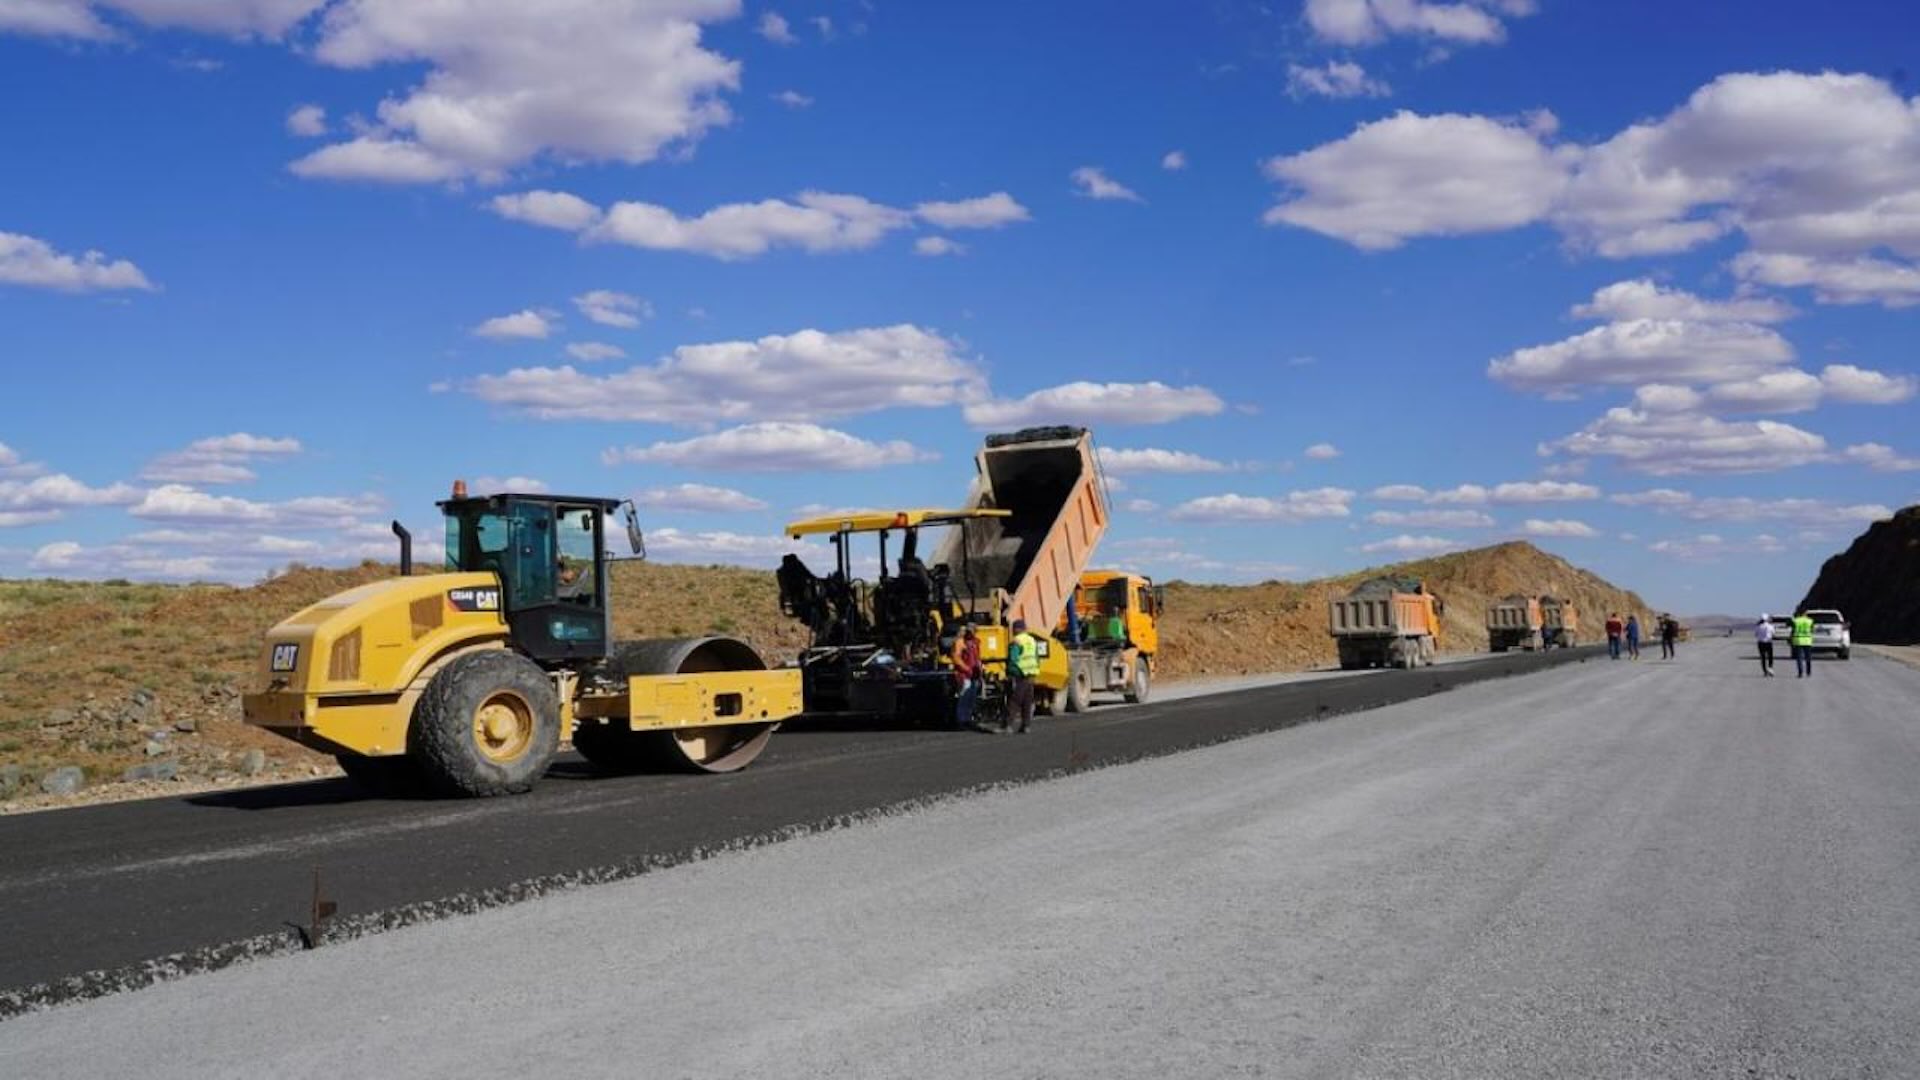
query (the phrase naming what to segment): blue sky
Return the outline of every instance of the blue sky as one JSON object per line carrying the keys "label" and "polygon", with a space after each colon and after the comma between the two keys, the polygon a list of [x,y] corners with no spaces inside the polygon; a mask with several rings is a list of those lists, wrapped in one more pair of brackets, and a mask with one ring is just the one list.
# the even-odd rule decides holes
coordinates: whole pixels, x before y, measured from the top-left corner
{"label": "blue sky", "polygon": [[0,574],[250,580],[293,559],[334,564],[390,551],[389,516],[427,533],[450,479],[640,497],[659,558],[772,565],[782,522],[810,508],[957,502],[983,431],[1033,422],[1087,422],[1109,453],[1121,513],[1102,558],[1170,577],[1227,581],[1310,576],[1522,535],[1681,611],[1783,608],[1866,522],[1920,493],[1915,317],[1920,297],[1920,106],[1903,65],[1920,13],[1889,3],[1743,4],[1740,20],[1674,4],[1395,0],[1025,5],[445,0],[0,0],[0,325]]}

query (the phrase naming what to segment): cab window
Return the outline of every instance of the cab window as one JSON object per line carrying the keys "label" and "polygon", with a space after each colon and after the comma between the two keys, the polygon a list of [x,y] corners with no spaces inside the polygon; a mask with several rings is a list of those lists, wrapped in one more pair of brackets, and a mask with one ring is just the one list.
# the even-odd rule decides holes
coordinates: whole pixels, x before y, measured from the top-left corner
{"label": "cab window", "polygon": [[556,592],[559,599],[591,603],[597,595],[599,583],[595,579],[596,556],[599,550],[598,513],[594,508],[563,508],[556,515],[558,550],[555,566]]}

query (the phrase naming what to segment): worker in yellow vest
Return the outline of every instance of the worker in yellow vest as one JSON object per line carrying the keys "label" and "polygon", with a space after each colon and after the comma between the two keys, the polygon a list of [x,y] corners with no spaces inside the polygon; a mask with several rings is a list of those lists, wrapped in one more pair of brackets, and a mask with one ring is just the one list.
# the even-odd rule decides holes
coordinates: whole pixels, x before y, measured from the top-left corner
{"label": "worker in yellow vest", "polygon": [[1007,730],[1017,733],[1027,733],[1035,711],[1035,680],[1040,668],[1037,639],[1027,631],[1027,625],[1023,619],[1016,619],[1012,624],[1013,636],[1009,645],[1007,661],[1010,690],[1010,711]]}
{"label": "worker in yellow vest", "polygon": [[1792,617],[1790,642],[1796,665],[1796,678],[1812,677],[1814,624],[1810,616],[1803,611]]}

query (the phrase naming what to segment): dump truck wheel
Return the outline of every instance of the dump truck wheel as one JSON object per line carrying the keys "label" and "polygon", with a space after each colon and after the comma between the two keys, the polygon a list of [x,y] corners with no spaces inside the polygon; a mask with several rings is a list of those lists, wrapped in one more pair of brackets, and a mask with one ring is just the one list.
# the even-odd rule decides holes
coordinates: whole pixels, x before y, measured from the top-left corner
{"label": "dump truck wheel", "polygon": [[1124,696],[1126,702],[1130,704],[1141,704],[1148,700],[1151,688],[1151,679],[1148,659],[1142,657],[1136,662],[1132,680]]}
{"label": "dump truck wheel", "polygon": [[1064,711],[1069,714],[1085,712],[1089,709],[1092,690],[1090,673],[1084,665],[1075,665],[1064,693]]}
{"label": "dump truck wheel", "polygon": [[405,755],[383,756],[376,757],[350,753],[336,754],[337,762],[350,781],[370,794],[381,796],[417,795],[423,787],[421,775],[414,762]]}
{"label": "dump truck wheel", "polygon": [[[747,767],[765,748],[779,724],[773,723],[720,725],[645,732],[611,730],[608,743],[621,739],[598,757],[581,750],[595,765],[623,771],[665,771],[726,774]],[[766,663],[749,645],[727,637],[647,640],[616,645],[611,665],[623,675],[682,674],[728,671],[765,670]],[[579,732],[574,743],[579,748]]]}
{"label": "dump truck wheel", "polygon": [[435,674],[418,702],[409,733],[409,753],[428,787],[448,793],[481,797],[526,792],[543,776],[559,744],[559,703],[549,676],[526,657],[504,650],[488,650],[457,657]]}

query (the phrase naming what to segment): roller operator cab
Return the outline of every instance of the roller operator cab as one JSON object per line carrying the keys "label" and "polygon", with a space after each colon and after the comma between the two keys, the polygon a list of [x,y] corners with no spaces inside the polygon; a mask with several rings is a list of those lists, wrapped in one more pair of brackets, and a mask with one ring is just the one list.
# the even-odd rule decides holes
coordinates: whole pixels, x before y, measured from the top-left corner
{"label": "roller operator cab", "polygon": [[[452,498],[439,504],[446,521],[446,571],[412,575],[410,538],[400,526],[402,574],[323,599],[273,627],[263,645],[260,676],[266,689],[243,698],[246,721],[335,756],[349,776],[375,788],[486,795],[525,791],[537,781],[567,741],[595,764],[611,771],[660,766],[713,772],[738,770],[757,756],[779,721],[801,711],[798,671],[771,671],[748,645],[725,637],[615,643],[611,634],[608,525],[621,504],[616,500],[523,494],[468,497],[458,484]],[[626,532],[635,555],[643,554],[643,541],[630,504],[626,505]]]}

